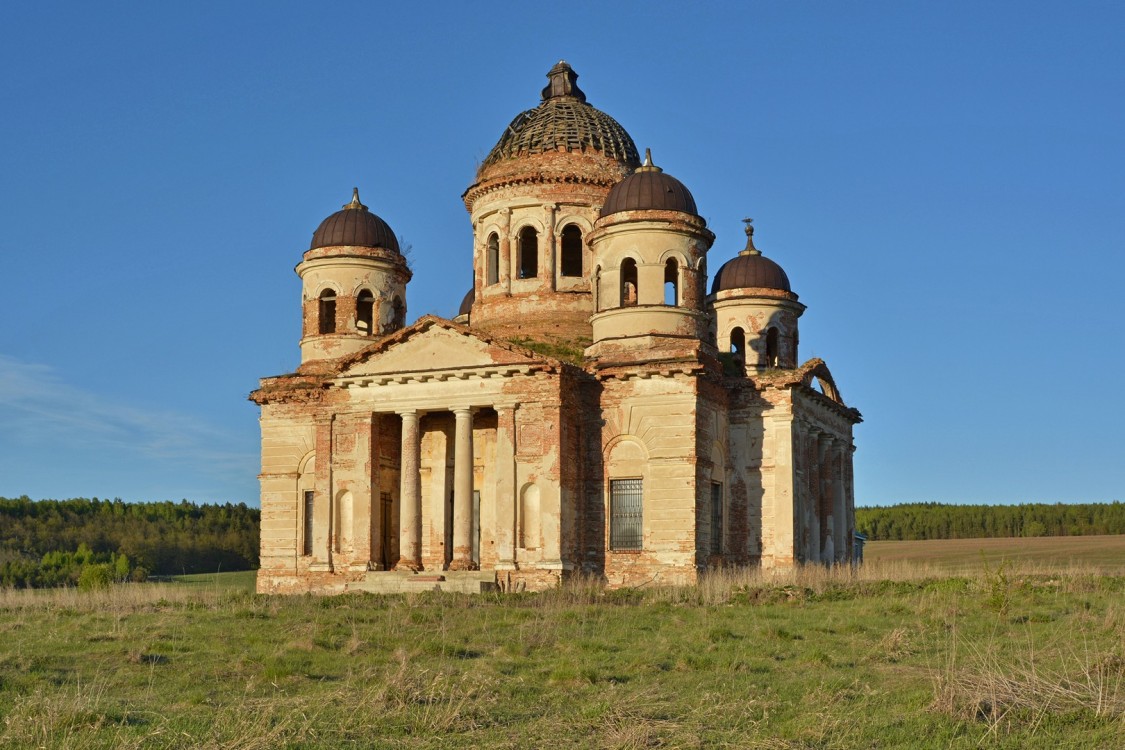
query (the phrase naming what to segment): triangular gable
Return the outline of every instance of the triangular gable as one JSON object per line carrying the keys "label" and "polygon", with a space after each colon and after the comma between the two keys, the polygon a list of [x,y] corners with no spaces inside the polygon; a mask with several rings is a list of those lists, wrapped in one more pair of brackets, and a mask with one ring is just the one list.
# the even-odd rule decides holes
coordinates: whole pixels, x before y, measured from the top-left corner
{"label": "triangular gable", "polygon": [[467,328],[433,316],[425,316],[413,325],[394,334],[349,358],[337,376],[342,378],[440,371],[458,371],[501,366],[521,366],[535,364],[559,365],[555,360],[500,340],[495,340]]}

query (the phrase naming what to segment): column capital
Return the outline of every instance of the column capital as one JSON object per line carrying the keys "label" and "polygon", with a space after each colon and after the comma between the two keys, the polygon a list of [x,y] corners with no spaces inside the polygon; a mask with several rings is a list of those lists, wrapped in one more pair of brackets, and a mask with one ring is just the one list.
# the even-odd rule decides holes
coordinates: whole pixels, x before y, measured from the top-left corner
{"label": "column capital", "polygon": [[478,407],[470,406],[457,406],[453,407],[450,407],[450,411],[456,416],[466,416],[464,415],[472,416],[478,409]]}

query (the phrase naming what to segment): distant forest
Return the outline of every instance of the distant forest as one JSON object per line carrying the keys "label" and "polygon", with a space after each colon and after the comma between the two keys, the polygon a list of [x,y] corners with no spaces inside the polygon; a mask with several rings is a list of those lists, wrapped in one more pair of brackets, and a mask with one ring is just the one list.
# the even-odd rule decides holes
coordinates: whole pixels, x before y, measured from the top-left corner
{"label": "distant forest", "polygon": [[856,507],[856,528],[871,540],[915,540],[1001,537],[1075,536],[1109,534],[1125,534],[1125,503],[1114,501],[1110,503],[993,505],[962,505],[935,503],[912,503],[883,507]]}
{"label": "distant forest", "polygon": [[43,587],[77,585],[93,588],[115,580],[145,580],[148,576],[252,569],[258,566],[260,511],[242,504],[198,505],[187,502],[126,503],[120,500],[77,499],[33,501],[26,496],[14,499],[0,498],[0,587]]}

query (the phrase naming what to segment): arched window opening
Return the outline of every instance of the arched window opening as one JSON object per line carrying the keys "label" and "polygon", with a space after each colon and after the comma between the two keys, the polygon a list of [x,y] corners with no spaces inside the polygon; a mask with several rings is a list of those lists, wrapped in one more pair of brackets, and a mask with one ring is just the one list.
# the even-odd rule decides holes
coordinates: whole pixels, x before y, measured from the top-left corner
{"label": "arched window opening", "polygon": [[739,364],[745,366],[745,345],[746,347],[744,330],[740,327],[735,327],[730,334],[730,353]]}
{"label": "arched window opening", "polygon": [[299,468],[299,475],[297,485],[299,503],[297,511],[300,522],[299,530],[300,534],[299,545],[303,556],[311,556],[313,552],[315,513],[315,457],[311,456]]}
{"label": "arched window opening", "polygon": [[729,332],[729,351],[719,351],[719,357],[724,375],[730,377],[740,377],[746,374],[745,366],[746,346],[744,330],[740,327],[736,327]]}
{"label": "arched window opening", "polygon": [[664,285],[664,304],[674,306],[680,305],[679,292],[679,269],[677,260],[673,258],[667,261],[665,266]]}
{"label": "arched window opening", "polygon": [[575,224],[569,224],[561,232],[561,276],[580,277],[583,272],[583,246],[581,230]]}
{"label": "arched window opening", "polygon": [[357,330],[361,333],[369,335],[374,332],[373,326],[374,310],[374,296],[369,290],[362,290],[357,298],[356,321]]}
{"label": "arched window opening", "polygon": [[318,323],[318,329],[320,334],[331,334],[336,332],[336,295],[334,291],[330,289],[326,289],[321,294],[319,298]]}
{"label": "arched window opening", "polygon": [[538,273],[538,236],[536,230],[531,227],[524,227],[519,234],[519,269],[518,278],[523,279],[535,278]]}
{"label": "arched window opening", "polygon": [[487,243],[486,274],[486,284],[491,285],[498,283],[499,279],[499,239],[497,234],[493,233],[489,235]]}
{"label": "arched window opening", "polygon": [[638,274],[636,261],[630,258],[626,258],[621,265],[621,306],[633,306],[637,304],[638,296]]}
{"label": "arched window opening", "polygon": [[777,328],[772,327],[768,329],[766,339],[766,366],[773,368],[779,367],[779,336]]}

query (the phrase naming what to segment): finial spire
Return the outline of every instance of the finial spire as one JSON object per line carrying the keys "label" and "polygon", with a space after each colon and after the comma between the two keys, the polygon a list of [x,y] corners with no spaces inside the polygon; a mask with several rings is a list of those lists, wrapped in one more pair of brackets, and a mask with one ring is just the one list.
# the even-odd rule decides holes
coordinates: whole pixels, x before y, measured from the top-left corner
{"label": "finial spire", "polygon": [[367,210],[367,206],[363,205],[360,201],[358,189],[357,187],[353,187],[353,195],[350,203],[344,205],[343,209],[356,209]]}
{"label": "finial spire", "polygon": [[753,236],[755,228],[752,224],[753,220],[752,218],[745,218],[742,220],[745,224],[745,231],[747,238],[746,246],[740,253],[740,255],[761,255],[761,253],[754,245],[753,240]]}
{"label": "finial spire", "polygon": [[542,90],[542,99],[545,101],[553,98],[567,96],[573,97],[582,102],[586,102],[586,96],[576,84],[578,75],[565,60],[560,60],[547,74],[550,83]]}
{"label": "finial spire", "polygon": [[644,163],[635,171],[642,172],[662,172],[663,170],[659,167],[653,164],[650,148],[645,148],[645,156]]}

